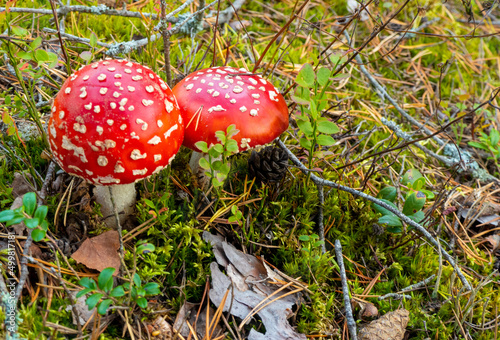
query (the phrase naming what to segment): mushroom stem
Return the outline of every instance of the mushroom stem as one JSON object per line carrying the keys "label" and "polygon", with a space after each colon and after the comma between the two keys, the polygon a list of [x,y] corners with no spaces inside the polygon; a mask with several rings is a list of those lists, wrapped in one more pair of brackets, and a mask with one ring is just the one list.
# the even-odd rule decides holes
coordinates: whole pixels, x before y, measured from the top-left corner
{"label": "mushroom stem", "polygon": [[96,198],[96,202],[101,205],[101,212],[103,216],[104,222],[108,227],[116,229],[118,228],[117,222],[115,218],[114,209],[111,198],[110,193],[113,195],[114,200],[119,216],[119,223],[123,224],[128,217],[133,212],[136,201],[136,196],[135,183],[129,183],[131,184],[115,185],[111,186],[111,190],[105,186],[96,186],[94,189],[94,194]]}

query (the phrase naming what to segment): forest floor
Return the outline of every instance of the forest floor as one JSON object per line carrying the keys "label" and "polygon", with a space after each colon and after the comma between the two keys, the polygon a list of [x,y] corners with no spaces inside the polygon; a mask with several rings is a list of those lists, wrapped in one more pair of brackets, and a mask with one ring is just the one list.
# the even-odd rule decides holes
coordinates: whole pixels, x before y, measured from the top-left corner
{"label": "forest floor", "polygon": [[[55,339],[401,339],[495,339],[499,338],[500,198],[500,110],[497,97],[500,84],[500,4],[496,1],[364,1],[362,8],[354,1],[289,0],[275,1],[216,1],[82,0],[54,1],[38,0],[10,0],[0,6],[0,232],[1,290],[0,338]],[[108,57],[131,60],[150,68],[172,87],[193,72],[213,66],[241,67],[273,84],[287,100],[290,126],[268,149],[225,154],[221,163],[211,159],[204,165],[213,176],[218,168],[227,178],[213,177],[207,185],[200,184],[188,165],[192,151],[183,146],[168,168],[136,183],[137,199],[133,214],[117,229],[107,225],[93,191],[94,185],[60,170],[49,147],[47,128],[54,98],[72,72]],[[229,150],[234,135],[222,140],[211,150]]]}

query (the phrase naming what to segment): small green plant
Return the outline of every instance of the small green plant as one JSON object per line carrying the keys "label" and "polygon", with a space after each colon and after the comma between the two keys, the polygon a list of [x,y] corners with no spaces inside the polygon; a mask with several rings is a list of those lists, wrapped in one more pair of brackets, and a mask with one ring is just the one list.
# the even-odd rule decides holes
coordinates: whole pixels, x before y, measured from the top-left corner
{"label": "small green plant", "polygon": [[41,241],[46,235],[48,224],[46,218],[48,210],[47,206],[43,205],[37,205],[37,201],[36,194],[32,192],[24,194],[23,199],[23,205],[15,210],[5,210],[0,213],[0,223],[6,223],[6,227],[16,224],[24,222],[27,228],[32,229],[32,237],[34,241]]}
{"label": "small green plant", "polygon": [[326,110],[328,105],[328,100],[326,96],[326,90],[330,86],[331,82],[332,71],[325,67],[321,67],[316,72],[310,64],[305,64],[300,71],[295,81],[298,86],[292,98],[300,107],[301,114],[296,116],[299,129],[302,133],[302,137],[299,140],[300,145],[308,151],[308,159],[309,167],[312,168],[314,157],[322,157],[321,150],[316,151],[317,146],[332,146],[335,142],[331,135],[340,131],[338,126],[327,118],[322,116],[322,112]]}
{"label": "small green plant", "polygon": [[477,148],[481,149],[487,152],[491,155],[488,159],[494,161],[498,171],[500,168],[499,160],[500,158],[500,133],[497,129],[492,128],[489,135],[481,131],[481,135],[479,138],[479,142],[473,141],[469,142],[468,145]]}
{"label": "small green plant", "polygon": [[206,142],[202,141],[198,142],[195,144],[200,150],[208,155],[208,161],[205,157],[200,159],[199,164],[202,168],[206,170],[205,174],[211,179],[212,185],[216,188],[222,186],[230,171],[230,165],[228,159],[229,156],[238,153],[239,149],[236,141],[231,138],[239,132],[234,124],[228,127],[226,131],[217,131],[215,134],[220,143],[214,145],[209,148]]}
{"label": "small green plant", "polygon": [[228,219],[228,220],[230,223],[235,222],[237,222],[241,227],[243,219],[243,215],[241,211],[237,205],[235,203],[231,208],[232,217],[231,215]]}
{"label": "small green plant", "polygon": [[[423,189],[425,183],[425,179],[417,169],[409,169],[403,177],[402,184],[407,190],[402,212],[411,219],[416,222],[420,222],[424,219],[425,215],[422,209],[424,206],[427,198],[431,199],[434,198],[434,194],[430,191]],[[374,209],[383,215],[383,216],[379,218],[378,222],[382,224],[387,224],[389,232],[401,233],[403,224],[398,216],[377,204],[374,204]],[[391,186],[387,186],[381,190],[377,196],[382,201],[396,209],[398,209],[394,203],[397,195],[397,191],[395,187]]]}
{"label": "small green plant", "polygon": [[[160,292],[158,283],[151,282],[143,284],[139,275],[134,272],[133,279],[121,285],[114,287],[113,280],[113,274],[116,269],[110,267],[103,270],[99,275],[96,283],[94,279],[87,277],[82,278],[79,283],[84,289],[78,292],[76,296],[78,298],[87,294],[92,294],[86,298],[86,303],[90,311],[96,306],[98,314],[105,315],[112,303],[118,306],[132,306],[134,302],[141,308],[147,308],[147,303],[146,296],[158,295]],[[142,243],[137,247],[136,252],[141,253],[151,252],[156,249],[152,244],[146,243]]]}

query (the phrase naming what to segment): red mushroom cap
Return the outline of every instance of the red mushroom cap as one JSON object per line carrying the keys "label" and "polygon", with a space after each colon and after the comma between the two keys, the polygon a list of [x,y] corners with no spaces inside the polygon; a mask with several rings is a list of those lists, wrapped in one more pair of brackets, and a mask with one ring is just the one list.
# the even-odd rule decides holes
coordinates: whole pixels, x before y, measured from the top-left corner
{"label": "red mushroom cap", "polygon": [[55,98],[49,123],[49,141],[52,152],[61,168],[68,172],[98,185],[129,184],[158,172],[169,164],[182,144],[184,128],[178,105],[170,89],[163,80],[148,68],[130,61],[106,59],[83,67],[68,78]]}
{"label": "red mushroom cap", "polygon": [[177,99],[186,125],[184,145],[196,151],[200,151],[194,144],[199,141],[205,141],[209,145],[219,143],[214,133],[219,130],[226,131],[227,127],[234,124],[240,132],[232,138],[237,141],[241,151],[269,143],[286,130],[289,124],[288,109],[284,98],[274,86],[259,75],[253,75],[244,69],[237,69],[230,67],[214,67],[195,72],[187,76],[173,88],[173,92]]}

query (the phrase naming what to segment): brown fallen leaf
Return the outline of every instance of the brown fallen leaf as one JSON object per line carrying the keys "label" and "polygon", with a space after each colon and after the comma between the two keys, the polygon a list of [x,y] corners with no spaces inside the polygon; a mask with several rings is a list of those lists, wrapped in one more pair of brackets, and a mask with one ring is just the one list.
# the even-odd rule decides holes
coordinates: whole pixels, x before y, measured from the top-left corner
{"label": "brown fallen leaf", "polygon": [[147,325],[149,334],[156,340],[172,340],[173,338],[173,331],[172,327],[162,316],[158,316],[152,323],[148,324]]}
{"label": "brown fallen leaf", "polygon": [[[297,292],[290,294],[290,290],[284,289],[278,291],[281,286],[273,282],[262,262],[252,255],[245,254],[226,242],[221,236],[203,232],[203,238],[212,244],[217,262],[212,262],[210,266],[212,279],[212,287],[209,293],[210,299],[216,306],[220,306],[227,293],[227,297],[222,310],[242,319],[249,321],[248,317],[255,314],[259,316],[266,331],[265,335],[252,328],[249,334],[247,340],[305,340],[306,336],[295,331],[287,320],[293,314],[292,309],[293,305],[298,303],[300,298]],[[227,275],[219,269],[219,265],[223,266],[226,271]]]}
{"label": "brown fallen leaf", "polygon": [[409,311],[403,309],[399,309],[392,312],[387,313],[378,319],[370,323],[359,331],[358,338],[360,340],[403,340],[406,328],[409,321]]}
{"label": "brown fallen leaf", "polygon": [[491,244],[492,248],[492,253],[495,253],[500,247],[500,235],[496,234],[486,237],[485,240],[487,241]]}
{"label": "brown fallen leaf", "polygon": [[108,267],[112,267],[116,269],[113,275],[118,275],[120,264],[120,260],[118,252],[119,244],[118,231],[112,230],[104,233],[98,236],[85,240],[80,247],[71,257],[78,262],[83,264],[89,268],[101,271]]}

